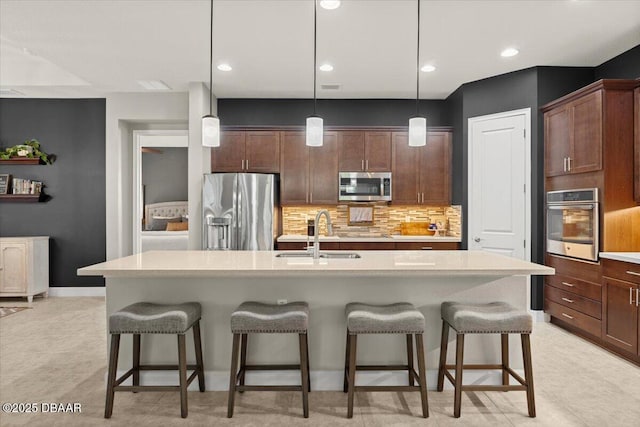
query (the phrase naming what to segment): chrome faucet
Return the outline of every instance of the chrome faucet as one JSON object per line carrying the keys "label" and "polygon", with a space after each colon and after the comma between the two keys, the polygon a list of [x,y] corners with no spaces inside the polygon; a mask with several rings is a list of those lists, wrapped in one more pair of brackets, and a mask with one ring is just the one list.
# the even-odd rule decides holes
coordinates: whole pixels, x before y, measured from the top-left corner
{"label": "chrome faucet", "polygon": [[319,259],[319,221],[321,216],[323,215],[326,217],[327,227],[327,235],[332,235],[332,224],[330,215],[327,210],[320,210],[316,215],[314,222],[314,234],[313,257],[315,259]]}

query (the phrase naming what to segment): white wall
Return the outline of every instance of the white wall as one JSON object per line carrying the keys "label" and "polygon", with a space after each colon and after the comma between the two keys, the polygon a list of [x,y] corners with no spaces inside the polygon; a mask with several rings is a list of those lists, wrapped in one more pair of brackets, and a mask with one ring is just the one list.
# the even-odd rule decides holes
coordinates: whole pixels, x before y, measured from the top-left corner
{"label": "white wall", "polygon": [[[202,220],[201,216],[202,208],[202,192],[203,174],[211,172],[211,149],[201,146],[201,125],[202,117],[209,113],[209,106],[210,92],[205,84],[198,82],[191,82],[189,86],[189,137],[188,158],[189,202],[188,206],[189,214],[189,236],[188,249],[193,250],[202,249]],[[217,114],[217,101],[214,97],[213,101],[212,114]]]}
{"label": "white wall", "polygon": [[132,133],[134,129],[146,129],[151,128],[174,129],[180,126],[185,127],[189,119],[189,96],[185,93],[114,93],[107,96],[106,101],[106,244],[106,256],[108,260],[132,254],[132,150]]}

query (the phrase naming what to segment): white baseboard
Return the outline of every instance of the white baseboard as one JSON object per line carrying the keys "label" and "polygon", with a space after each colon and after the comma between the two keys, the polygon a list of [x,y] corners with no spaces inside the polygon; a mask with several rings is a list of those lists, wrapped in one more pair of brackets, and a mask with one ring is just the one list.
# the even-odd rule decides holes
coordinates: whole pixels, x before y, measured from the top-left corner
{"label": "white baseboard", "polygon": [[530,315],[531,313],[534,322],[549,322],[551,317],[542,310],[530,310]]}
{"label": "white baseboard", "polygon": [[[261,372],[247,372],[246,377],[246,384],[291,385],[300,385],[300,375],[298,371],[263,371]],[[364,371],[357,373],[356,384],[365,386],[370,385],[407,385],[407,373],[400,371]],[[312,371],[310,373],[311,389],[315,391],[341,391],[343,387],[343,371]],[[464,375],[464,384],[500,385],[502,380],[501,371],[497,370],[465,370]],[[141,385],[178,385],[179,381],[177,372],[171,371],[142,371],[141,376]],[[205,371],[205,386],[207,391],[227,391],[229,384],[229,373],[225,371]],[[437,369],[427,370],[427,385],[429,390],[435,390],[437,383]],[[198,383],[195,379],[189,387],[190,391],[198,391]],[[445,379],[445,390],[453,390],[453,386]],[[128,378],[122,385],[131,385],[132,378]],[[118,370],[118,377],[124,374],[125,370]],[[524,376],[523,370],[516,370],[519,375]]]}
{"label": "white baseboard", "polygon": [[50,297],[96,297],[98,296],[105,297],[106,293],[106,289],[103,285],[99,287],[50,287],[48,292]]}

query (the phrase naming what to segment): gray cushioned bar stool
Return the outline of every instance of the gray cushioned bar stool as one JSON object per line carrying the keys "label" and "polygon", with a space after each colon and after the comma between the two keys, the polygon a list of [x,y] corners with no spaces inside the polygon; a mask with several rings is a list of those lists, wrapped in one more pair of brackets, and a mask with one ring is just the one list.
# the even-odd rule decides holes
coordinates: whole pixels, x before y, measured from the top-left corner
{"label": "gray cushioned bar stool", "polygon": [[[445,375],[454,386],[454,417],[460,417],[461,407],[461,391],[504,391],[515,390],[526,391],[527,395],[528,413],[530,417],[535,417],[535,407],[530,340],[530,334],[532,330],[532,318],[526,311],[518,309],[504,302],[495,302],[484,304],[467,304],[452,302],[444,302],[441,306],[441,314],[443,321],[442,336],[437,391],[443,391]],[[473,333],[494,334],[501,334],[501,342],[502,364],[464,365],[463,361],[464,343],[464,335]],[[502,385],[462,385],[463,371],[465,369],[502,369]],[[520,334],[521,338],[525,376],[524,380],[510,368],[509,363],[508,334]],[[446,360],[448,337],[450,327],[457,332],[456,349],[456,365],[447,365]],[[521,385],[509,385],[509,375],[514,377]],[[451,376],[449,369],[455,369],[455,378]]]}
{"label": "gray cushioned bar stool", "polygon": [[[309,308],[307,302],[295,302],[279,305],[256,302],[244,302],[231,314],[231,328],[233,335],[232,354],[228,400],[228,417],[232,418],[234,409],[235,392],[254,391],[302,391],[303,413],[305,418],[309,417],[308,394],[310,390],[308,344],[307,336],[309,317]],[[299,344],[300,364],[284,365],[246,365],[248,333],[297,333],[299,337]],[[245,377],[246,371],[255,370],[295,370],[300,370],[301,376],[301,385],[245,385]],[[238,371],[238,356],[240,352],[240,367]]]}
{"label": "gray cushioned bar stool", "polygon": [[[201,317],[201,305],[196,302],[169,305],[144,302],[140,302],[125,307],[109,316],[109,329],[111,336],[111,347],[108,374],[108,379],[105,409],[105,418],[110,418],[112,414],[115,391],[179,391],[181,398],[181,418],[186,418],[188,413],[187,400],[187,388],[197,375],[201,393],[205,391],[205,383],[199,321]],[[176,334],[178,338],[178,365],[140,365],[140,347],[142,334]],[[140,374],[141,370],[179,370],[179,386],[140,386]],[[116,380],[120,334],[133,334],[133,367]],[[187,365],[186,352],[185,334],[189,327],[193,329],[194,344],[196,356],[196,365]],[[128,386],[119,385],[133,375],[133,386]],[[187,370],[193,370],[192,374],[187,378]]]}
{"label": "gray cushioned bar stool", "polygon": [[[424,419],[429,416],[428,406],[423,335],[425,327],[425,318],[411,303],[397,303],[386,305],[374,305],[359,303],[350,303],[346,306],[347,326],[347,339],[345,363],[344,392],[348,392],[348,418],[353,418],[354,391],[419,391],[421,395],[422,410]],[[407,365],[356,365],[357,334],[406,334]],[[357,370],[407,370],[409,386],[355,386],[355,375]],[[415,342],[417,351],[418,373],[414,370],[412,335],[415,336]],[[414,385],[414,379],[419,385]]]}

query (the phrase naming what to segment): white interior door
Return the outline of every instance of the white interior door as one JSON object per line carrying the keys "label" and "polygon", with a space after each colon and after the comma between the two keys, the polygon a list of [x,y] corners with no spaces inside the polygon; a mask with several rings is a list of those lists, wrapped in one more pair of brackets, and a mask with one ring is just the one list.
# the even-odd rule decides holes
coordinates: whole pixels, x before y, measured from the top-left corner
{"label": "white interior door", "polygon": [[469,250],[484,250],[522,259],[529,259],[530,214],[528,193],[530,176],[529,139],[530,109],[469,119],[469,165],[468,246]]}

